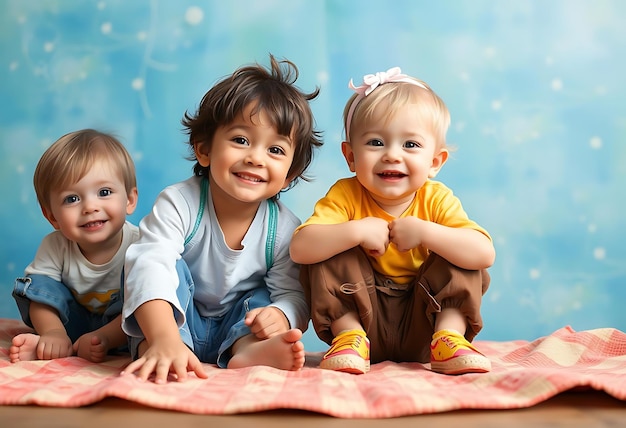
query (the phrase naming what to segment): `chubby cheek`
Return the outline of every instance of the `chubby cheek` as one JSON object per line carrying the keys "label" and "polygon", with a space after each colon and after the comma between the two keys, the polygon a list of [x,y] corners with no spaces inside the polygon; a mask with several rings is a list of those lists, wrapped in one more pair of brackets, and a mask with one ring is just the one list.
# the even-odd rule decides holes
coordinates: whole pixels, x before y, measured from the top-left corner
{"label": "chubby cheek", "polygon": [[355,156],[350,166],[351,171],[360,174],[371,174],[375,173],[377,164],[376,160],[370,157],[366,156]]}

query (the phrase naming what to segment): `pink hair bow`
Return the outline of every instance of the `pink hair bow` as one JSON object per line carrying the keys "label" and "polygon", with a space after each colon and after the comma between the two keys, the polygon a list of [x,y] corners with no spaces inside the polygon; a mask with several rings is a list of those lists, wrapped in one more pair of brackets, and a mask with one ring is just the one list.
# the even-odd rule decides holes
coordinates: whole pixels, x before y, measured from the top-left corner
{"label": "pink hair bow", "polygon": [[356,92],[358,95],[353,101],[346,117],[346,138],[348,138],[352,117],[358,103],[365,97],[374,91],[377,87],[386,83],[409,83],[423,88],[424,89],[428,89],[425,85],[407,75],[402,73],[400,67],[393,67],[385,71],[374,74],[368,74],[363,77],[363,84],[357,87],[355,87],[351,78],[348,87]]}

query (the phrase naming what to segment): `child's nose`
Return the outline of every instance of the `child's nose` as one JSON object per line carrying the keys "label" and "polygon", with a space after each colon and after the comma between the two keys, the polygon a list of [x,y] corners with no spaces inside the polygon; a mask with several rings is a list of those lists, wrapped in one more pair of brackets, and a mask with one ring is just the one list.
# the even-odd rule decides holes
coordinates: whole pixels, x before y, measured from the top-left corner
{"label": "child's nose", "polygon": [[99,207],[98,202],[96,198],[85,198],[87,199],[83,199],[83,212],[86,213],[96,212],[99,211]]}
{"label": "child's nose", "polygon": [[400,160],[402,157],[402,153],[401,149],[398,148],[392,145],[393,146],[388,146],[384,153],[384,157],[383,155],[384,160],[390,161],[394,162]]}
{"label": "child's nose", "polygon": [[248,164],[258,166],[262,166],[265,164],[264,157],[264,150],[262,149],[250,149],[247,154],[245,161]]}

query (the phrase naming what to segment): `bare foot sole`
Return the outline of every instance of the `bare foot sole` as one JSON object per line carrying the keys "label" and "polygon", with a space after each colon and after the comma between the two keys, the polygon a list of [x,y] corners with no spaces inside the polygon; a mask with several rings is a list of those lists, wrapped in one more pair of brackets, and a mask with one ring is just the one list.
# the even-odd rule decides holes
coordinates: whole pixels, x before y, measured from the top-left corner
{"label": "bare foot sole", "polygon": [[24,333],[15,336],[12,340],[12,344],[9,349],[9,358],[12,363],[23,361],[30,361],[39,359],[37,355],[37,347],[39,342],[40,336],[32,333]]}
{"label": "bare foot sole", "polygon": [[295,371],[299,370],[304,366],[305,358],[304,345],[300,340],[302,336],[302,332],[298,329],[291,329],[286,332],[268,339],[259,341],[254,341],[245,346],[240,347],[238,352],[232,357],[228,364],[228,368],[240,368],[261,365],[268,366],[284,370],[290,370]]}

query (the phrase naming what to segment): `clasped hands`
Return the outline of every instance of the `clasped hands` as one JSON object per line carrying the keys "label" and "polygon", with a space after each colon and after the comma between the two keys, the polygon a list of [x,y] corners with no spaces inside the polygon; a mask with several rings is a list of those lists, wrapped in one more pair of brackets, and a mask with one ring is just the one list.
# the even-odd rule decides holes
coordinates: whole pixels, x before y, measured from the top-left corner
{"label": "clasped hands", "polygon": [[385,253],[390,243],[394,243],[400,252],[408,251],[420,245],[422,241],[421,236],[421,230],[423,225],[428,222],[415,217],[405,217],[396,219],[390,222],[380,218],[374,217],[366,217],[358,221],[365,231],[364,238],[359,245],[369,254],[376,257],[381,256]]}

